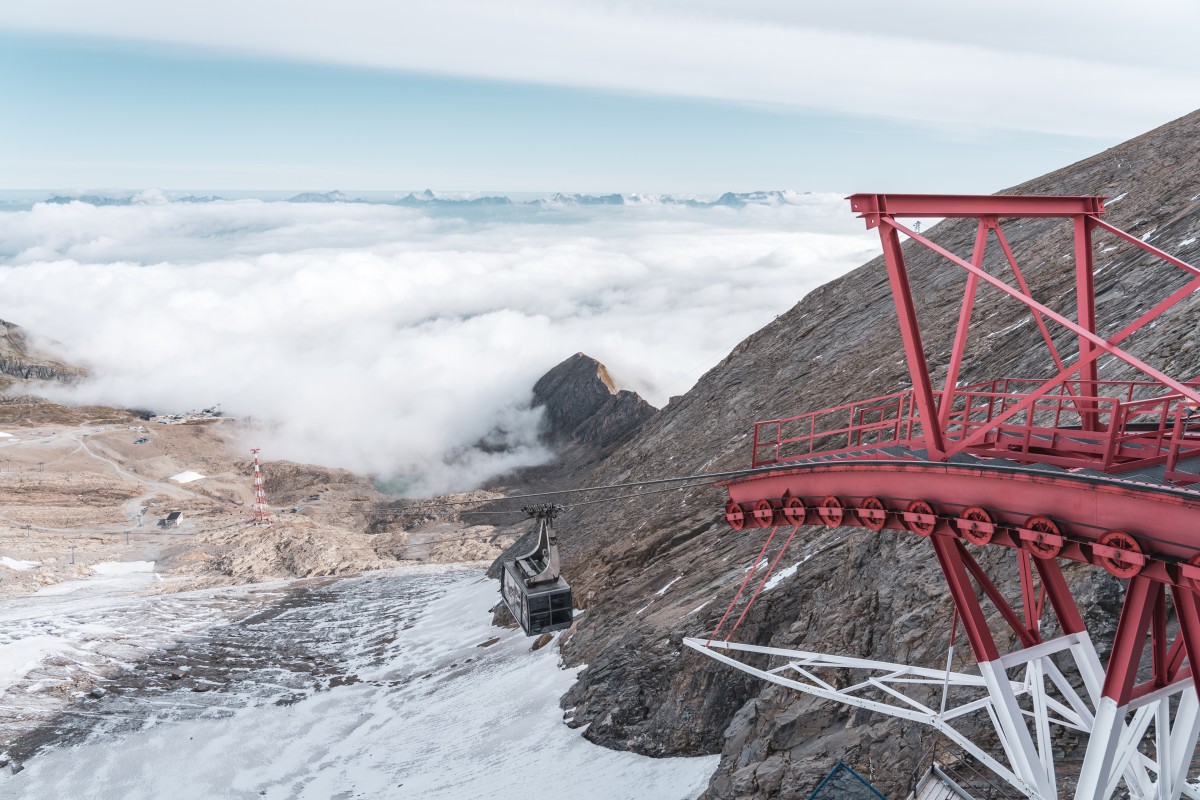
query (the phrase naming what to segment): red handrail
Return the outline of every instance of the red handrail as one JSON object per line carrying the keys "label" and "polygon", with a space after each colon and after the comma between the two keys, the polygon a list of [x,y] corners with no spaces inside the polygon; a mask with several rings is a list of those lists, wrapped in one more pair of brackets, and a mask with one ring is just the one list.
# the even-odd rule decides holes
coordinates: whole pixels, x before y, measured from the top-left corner
{"label": "red handrail", "polygon": [[[1097,395],[1081,395],[1078,380],[1037,398],[1015,416],[995,423],[1009,409],[1030,397],[1016,389],[1041,385],[1038,380],[1004,378],[958,388],[946,400],[952,404],[942,436],[950,453],[966,450],[972,454],[1117,472],[1152,464],[1166,464],[1167,478],[1183,483],[1200,482],[1200,476],[1178,470],[1178,462],[1200,454],[1200,416],[1192,433],[1186,423],[1187,409],[1181,394],[1175,393],[1134,400],[1139,391],[1162,385],[1151,381],[1096,381]],[[876,456],[881,446],[898,445],[913,449],[923,447],[922,424],[912,390],[905,390],[799,415],[755,423],[752,460],[755,467],[827,455]],[[982,436],[967,448],[961,445],[984,430]]]}

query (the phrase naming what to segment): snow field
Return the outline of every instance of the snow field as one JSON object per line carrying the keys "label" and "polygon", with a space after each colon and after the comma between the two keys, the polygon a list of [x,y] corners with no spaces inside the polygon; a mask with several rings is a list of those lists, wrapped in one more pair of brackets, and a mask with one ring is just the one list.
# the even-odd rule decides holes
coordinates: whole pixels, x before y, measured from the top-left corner
{"label": "snow field", "polygon": [[5,797],[192,798],[423,798],[453,800],[496,798],[604,800],[693,798],[705,787],[719,757],[656,759],[599,748],[563,724],[559,699],[575,680],[578,670],[561,670],[555,645],[531,653],[530,641],[518,631],[491,628],[489,610],[498,600],[495,582],[474,570],[435,574],[402,571],[341,582],[332,607],[291,609],[275,618],[281,636],[306,636],[335,656],[358,681],[321,690],[289,704],[279,705],[264,675],[246,681],[265,694],[255,704],[187,718],[167,714],[131,733],[100,729],[83,745],[44,752],[27,762],[25,770],[0,782]]}

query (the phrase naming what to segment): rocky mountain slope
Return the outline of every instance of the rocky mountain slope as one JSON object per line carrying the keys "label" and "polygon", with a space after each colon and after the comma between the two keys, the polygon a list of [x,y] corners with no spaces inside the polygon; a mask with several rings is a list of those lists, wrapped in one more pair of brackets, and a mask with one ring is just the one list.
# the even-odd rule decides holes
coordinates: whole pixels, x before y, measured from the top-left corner
{"label": "rocky mountain slope", "polygon": [[631,439],[656,414],[656,409],[635,392],[617,388],[603,363],[583,353],[576,353],[551,369],[536,382],[532,391],[531,406],[544,409],[540,439],[556,453],[553,462],[536,467],[523,469],[495,480],[488,488],[510,494],[574,486],[599,463]]}
{"label": "rocky mountain slope", "polygon": [[83,376],[86,372],[83,368],[61,362],[31,345],[25,332],[20,326],[0,319],[0,377],[0,390],[10,391],[27,381],[53,381],[72,382]]}
{"label": "rocky mountain slope", "polygon": [[[565,567],[583,614],[561,640],[567,663],[589,665],[563,703],[596,743],[657,755],[722,753],[706,798],[804,797],[839,756],[891,796],[901,796],[931,734],[883,718],[812,700],[754,681],[679,646],[681,637],[712,629],[762,542],[754,533],[733,533],[722,521],[723,492],[716,487],[655,493],[569,511],[560,521]],[[904,388],[908,381],[884,265],[881,257],[819,289],[745,341],[683,396],[658,412],[632,440],[600,464],[586,480],[597,485],[748,467],[753,421],[786,416]],[[930,549],[915,537],[850,529],[805,529],[792,546],[796,572],[760,599],[738,632],[743,641],[938,666],[944,663],[951,611]],[[1009,190],[1013,193],[1108,195],[1106,219],[1193,263],[1200,254],[1200,111],[1102,153]],[[981,291],[962,380],[1045,374],[1049,358],[1024,308],[990,289]],[[1116,329],[1185,281],[1182,271],[1158,264],[1113,240],[1101,240],[1097,252],[1097,311],[1102,333]],[[1028,220],[1004,228],[1036,296],[1060,310],[1073,308],[1074,293],[1068,222]],[[920,248],[905,247],[932,368],[944,370],[966,274]],[[1195,294],[1152,329],[1141,332],[1126,346],[1179,378],[1200,374]],[[1098,569],[1072,571],[1081,603],[1100,625],[1112,622],[1121,587]],[[970,254],[974,221],[939,223],[929,236],[956,253]],[[1006,276],[993,244],[987,268]],[[1072,336],[1062,331],[1055,343],[1070,353]],[[1105,363],[1101,376],[1122,378],[1124,371]]]}

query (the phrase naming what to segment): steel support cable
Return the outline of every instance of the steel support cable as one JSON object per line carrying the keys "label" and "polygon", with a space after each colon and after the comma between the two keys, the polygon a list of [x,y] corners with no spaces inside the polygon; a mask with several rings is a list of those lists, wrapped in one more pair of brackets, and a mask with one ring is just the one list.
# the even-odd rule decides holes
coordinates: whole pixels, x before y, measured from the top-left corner
{"label": "steel support cable", "polygon": [[725,641],[728,641],[736,631],[745,617],[748,613],[782,557],[790,545],[791,542],[801,526],[795,524],[792,531],[772,562],[741,614],[727,635]]}
{"label": "steel support cable", "polygon": [[745,588],[753,574],[762,560],[779,526],[775,525],[763,546],[758,555],[747,572],[746,576],[734,597],[725,611],[721,619],[706,643],[706,648],[711,642],[719,633],[721,628],[744,591]]}
{"label": "steel support cable", "polygon": [[[704,488],[710,486],[707,482],[675,487],[613,496],[597,500],[563,504],[563,508],[568,510],[580,507],[626,500],[639,497],[676,491],[693,488]],[[458,513],[465,514],[481,514],[492,515],[515,514],[524,514],[524,510],[518,509],[492,510],[488,511],[466,510]]]}
{"label": "steel support cable", "polygon": [[772,466],[729,471],[657,478],[631,482],[582,487],[571,489],[556,490],[473,500],[443,501],[424,503],[418,500],[416,505],[382,509],[383,512],[401,513],[452,506],[483,504],[510,500],[529,499],[587,492],[629,488],[667,483],[679,483],[693,481],[706,481],[702,485],[708,485],[709,481],[718,479],[744,477],[760,473],[764,474],[779,468]]}
{"label": "steel support cable", "polygon": [[[616,496],[599,500],[570,504],[563,506],[568,510],[576,507],[604,503],[608,503],[628,500],[649,495],[665,493],[682,489],[707,486],[709,484],[695,484],[694,486],[674,487]],[[470,536],[449,535],[435,539],[426,540],[416,544],[422,545],[453,541],[473,541],[491,539],[504,534],[492,532],[492,533]],[[460,513],[497,515],[514,514],[526,515],[524,511],[517,509],[512,510],[494,511],[465,511]]]}
{"label": "steel support cable", "polygon": [[949,681],[952,668],[956,637],[958,626],[959,617],[957,603],[951,597],[952,613],[952,622],[949,640],[948,650],[940,709],[940,714],[945,715],[948,698]]}

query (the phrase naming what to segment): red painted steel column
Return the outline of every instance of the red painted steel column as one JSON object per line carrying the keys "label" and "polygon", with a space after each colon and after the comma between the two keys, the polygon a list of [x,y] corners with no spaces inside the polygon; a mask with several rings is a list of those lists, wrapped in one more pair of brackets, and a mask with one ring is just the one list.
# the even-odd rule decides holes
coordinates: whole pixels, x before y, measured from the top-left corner
{"label": "red painted steel column", "polygon": [[1192,679],[1200,692],[1200,645],[1200,598],[1190,589],[1178,586],[1172,586],[1172,598],[1180,624],[1180,633],[1191,668]]}
{"label": "red painted steel column", "polygon": [[[1092,242],[1093,221],[1087,214],[1074,217],[1074,236],[1076,267],[1077,322],[1079,326],[1094,334],[1096,330],[1094,291],[1094,264]],[[1080,372],[1080,394],[1089,397],[1096,397],[1098,372],[1097,361],[1085,359],[1095,345],[1080,335],[1078,340],[1080,356],[1083,362]],[[1088,431],[1098,430],[1098,415],[1094,407],[1089,407],[1086,403],[1081,406],[1082,428]]]}
{"label": "red painted steel column", "polygon": [[1114,700],[1119,708],[1125,706],[1130,700],[1141,656],[1145,648],[1146,637],[1155,602],[1155,590],[1162,585],[1142,575],[1138,575],[1130,579],[1108,663],[1103,690],[1103,696]]}
{"label": "red painted steel column", "polygon": [[906,356],[921,419],[923,437],[930,461],[944,460],[945,450],[941,427],[939,423],[925,353],[921,339],[919,326],[897,231],[889,225],[881,225],[879,229]]}

